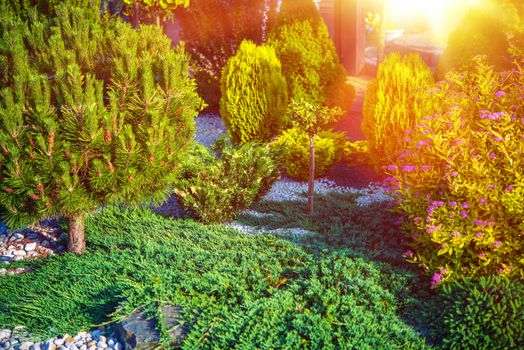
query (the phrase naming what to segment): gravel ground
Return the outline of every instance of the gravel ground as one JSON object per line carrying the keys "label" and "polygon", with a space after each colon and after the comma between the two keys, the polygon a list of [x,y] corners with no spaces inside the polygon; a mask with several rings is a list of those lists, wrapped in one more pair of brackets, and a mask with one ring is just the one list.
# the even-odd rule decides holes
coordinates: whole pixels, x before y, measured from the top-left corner
{"label": "gravel ground", "polygon": [[195,120],[197,125],[197,131],[195,134],[195,140],[204,145],[208,147],[212,144],[219,138],[226,135],[226,129],[219,115],[213,114],[203,114],[198,116]]}
{"label": "gravel ground", "polygon": [[42,342],[32,342],[30,335],[23,329],[25,328],[20,326],[13,329],[0,329],[0,349],[27,350],[97,350],[110,349],[119,350],[123,349],[123,345],[119,343],[110,330],[103,327],[98,328],[89,332],[81,332],[75,336],[66,335],[58,337]]}

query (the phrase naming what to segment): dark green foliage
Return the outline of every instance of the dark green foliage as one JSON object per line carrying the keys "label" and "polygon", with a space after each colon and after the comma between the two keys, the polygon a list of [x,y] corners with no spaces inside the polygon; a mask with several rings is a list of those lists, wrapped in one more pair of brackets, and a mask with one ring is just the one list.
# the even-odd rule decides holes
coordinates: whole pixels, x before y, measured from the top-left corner
{"label": "dark green foliage", "polygon": [[434,77],[438,80],[444,79],[446,73],[452,70],[459,70],[469,64],[474,57],[478,55],[486,55],[488,64],[495,66],[496,70],[505,70],[509,67],[510,63],[508,52],[509,45],[507,37],[503,29],[503,23],[500,18],[492,13],[488,13],[480,10],[470,10],[456,29],[450,34],[447,47],[438,64]]}
{"label": "dark green foliage", "polygon": [[[351,106],[354,96],[354,88],[346,82],[346,73],[340,62],[333,42],[329,36],[328,29],[317,13],[318,20],[305,19],[300,21],[301,17],[308,18],[315,18],[315,16],[301,15],[301,11],[294,9],[299,15],[296,20],[291,21],[292,15],[286,11],[282,12],[277,17],[277,23],[283,22],[272,29],[268,39],[268,45],[274,47],[278,57],[281,61],[283,74],[285,75],[288,86],[288,94],[290,99],[298,100],[303,99],[313,104],[326,105],[332,107],[339,107],[346,110]],[[308,0],[300,4],[288,5],[292,7],[297,6],[307,6]],[[306,7],[303,12],[309,13]]]}
{"label": "dark green foliage", "polygon": [[490,277],[482,277],[477,280],[461,280],[442,287],[442,289],[432,302],[430,311],[432,320],[433,337],[442,344],[444,349],[520,349],[524,348],[524,287],[522,281],[510,279],[506,277],[494,276]]}
{"label": "dark green foliage", "polygon": [[169,40],[157,28],[145,27],[134,30],[127,24],[110,18],[101,18],[97,7],[77,7],[60,4],[55,9],[57,16],[51,22],[39,21],[24,24],[20,22],[2,35],[0,42],[0,67],[3,73],[0,79],[0,143],[2,147],[0,158],[0,202],[4,210],[3,219],[14,228],[48,215],[74,215],[86,213],[106,203],[119,202],[138,203],[146,198],[165,199],[166,188],[174,179],[173,167],[179,162],[194,131],[194,118],[200,108],[201,101],[195,91],[194,81],[188,77],[188,58],[181,49],[171,49]]}
{"label": "dark green foliage", "polygon": [[315,25],[322,21],[320,14],[316,6],[312,0],[283,0],[281,3],[279,12],[276,18],[274,30],[281,26],[294,23],[294,22],[309,21]]}
{"label": "dark green foliage", "polygon": [[235,55],[229,59],[222,73],[221,87],[222,95],[220,102],[221,116],[232,140],[236,144],[252,141],[269,141],[278,133],[287,108],[287,99],[286,82],[281,70],[280,63],[273,48],[266,46],[260,46],[248,41],[243,41]]}
{"label": "dark green foliage", "polygon": [[[354,251],[343,249],[346,245],[342,239],[335,254],[317,244],[319,256],[291,243],[266,235],[244,235],[232,229],[216,226],[208,227],[189,221],[163,219],[146,210],[125,210],[109,207],[86,222],[89,253],[82,256],[64,255],[36,263],[36,269],[32,274],[0,277],[0,324],[5,327],[24,325],[45,337],[67,333],[72,334],[109,319],[109,313],[117,311],[112,317],[120,318],[143,304],[153,317],[157,317],[159,306],[166,302],[183,307],[185,319],[189,322],[190,332],[182,348],[189,349],[237,348],[242,349],[269,348],[317,349],[321,348],[398,349],[424,349],[424,341],[396,315],[408,304],[407,296],[415,285],[409,281],[414,277],[404,270],[356,257]],[[346,208],[342,213],[358,212],[353,204],[345,198],[338,203]]]}
{"label": "dark green foliage", "polygon": [[220,89],[221,73],[228,59],[234,55],[240,44],[245,39],[261,44],[263,36],[265,0],[191,0],[189,8],[178,8],[174,13],[182,28],[182,40],[186,43],[186,47],[191,56],[195,71],[195,78],[198,84],[198,92],[204,99],[211,110],[218,110],[221,93]]}
{"label": "dark green foliage", "polygon": [[177,196],[186,211],[194,214],[196,218],[205,223],[220,223],[229,221],[235,218],[242,210],[246,209],[268,192],[272,184],[279,178],[278,167],[273,159],[267,146],[262,146],[252,143],[247,143],[235,148],[228,146],[218,150],[219,154],[217,158],[213,155],[203,146],[197,145],[192,154],[187,157],[178,171],[179,178],[174,185]]}

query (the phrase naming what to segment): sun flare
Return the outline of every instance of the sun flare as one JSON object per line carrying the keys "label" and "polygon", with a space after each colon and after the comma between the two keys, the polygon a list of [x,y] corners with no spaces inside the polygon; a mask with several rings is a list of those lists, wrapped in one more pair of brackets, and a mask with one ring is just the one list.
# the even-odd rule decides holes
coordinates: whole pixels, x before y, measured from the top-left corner
{"label": "sun flare", "polygon": [[453,30],[469,8],[480,5],[480,0],[464,0],[460,1],[454,0],[385,0],[386,6],[386,14],[388,22],[401,27],[407,23],[425,23],[429,32],[435,40],[439,41],[446,40],[449,32]]}

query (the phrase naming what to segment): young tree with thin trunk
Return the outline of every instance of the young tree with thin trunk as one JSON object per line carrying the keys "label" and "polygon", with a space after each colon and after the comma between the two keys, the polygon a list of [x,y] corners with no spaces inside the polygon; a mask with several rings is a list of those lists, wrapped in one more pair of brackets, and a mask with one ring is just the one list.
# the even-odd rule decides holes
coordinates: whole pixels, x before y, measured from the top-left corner
{"label": "young tree with thin trunk", "polygon": [[290,119],[293,125],[307,133],[309,137],[309,145],[310,149],[309,156],[309,171],[308,194],[308,201],[307,210],[309,214],[313,213],[314,201],[315,154],[314,139],[316,134],[324,128],[334,122],[344,114],[339,107],[331,108],[312,104],[304,100],[300,100],[291,102],[291,108]]}
{"label": "young tree with thin trunk", "polygon": [[113,203],[136,205],[149,201],[162,201],[169,193],[168,188],[174,181],[174,170],[186,151],[195,129],[194,119],[203,104],[196,92],[195,82],[188,76],[189,57],[180,49],[172,50],[170,40],[153,26],[145,26],[135,30],[128,24],[116,19],[100,18],[97,7],[78,8],[65,4],[58,6],[57,15],[50,24],[46,21],[29,23],[15,22],[0,35],[0,69],[4,74],[0,74],[0,218],[13,230],[49,216],[65,216],[69,227],[69,251],[81,254],[85,250],[84,217],[101,206]]}

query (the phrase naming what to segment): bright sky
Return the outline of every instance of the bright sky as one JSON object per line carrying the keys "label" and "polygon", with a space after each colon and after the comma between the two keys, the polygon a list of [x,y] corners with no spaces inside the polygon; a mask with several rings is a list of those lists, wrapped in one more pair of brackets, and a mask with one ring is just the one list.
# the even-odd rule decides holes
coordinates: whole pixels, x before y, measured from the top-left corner
{"label": "bright sky", "polygon": [[429,24],[431,32],[435,37],[435,39],[446,39],[449,32],[453,30],[468,9],[479,4],[479,0],[385,0],[387,5],[386,10],[386,14],[388,21],[392,21],[396,23],[408,20],[423,21]]}

